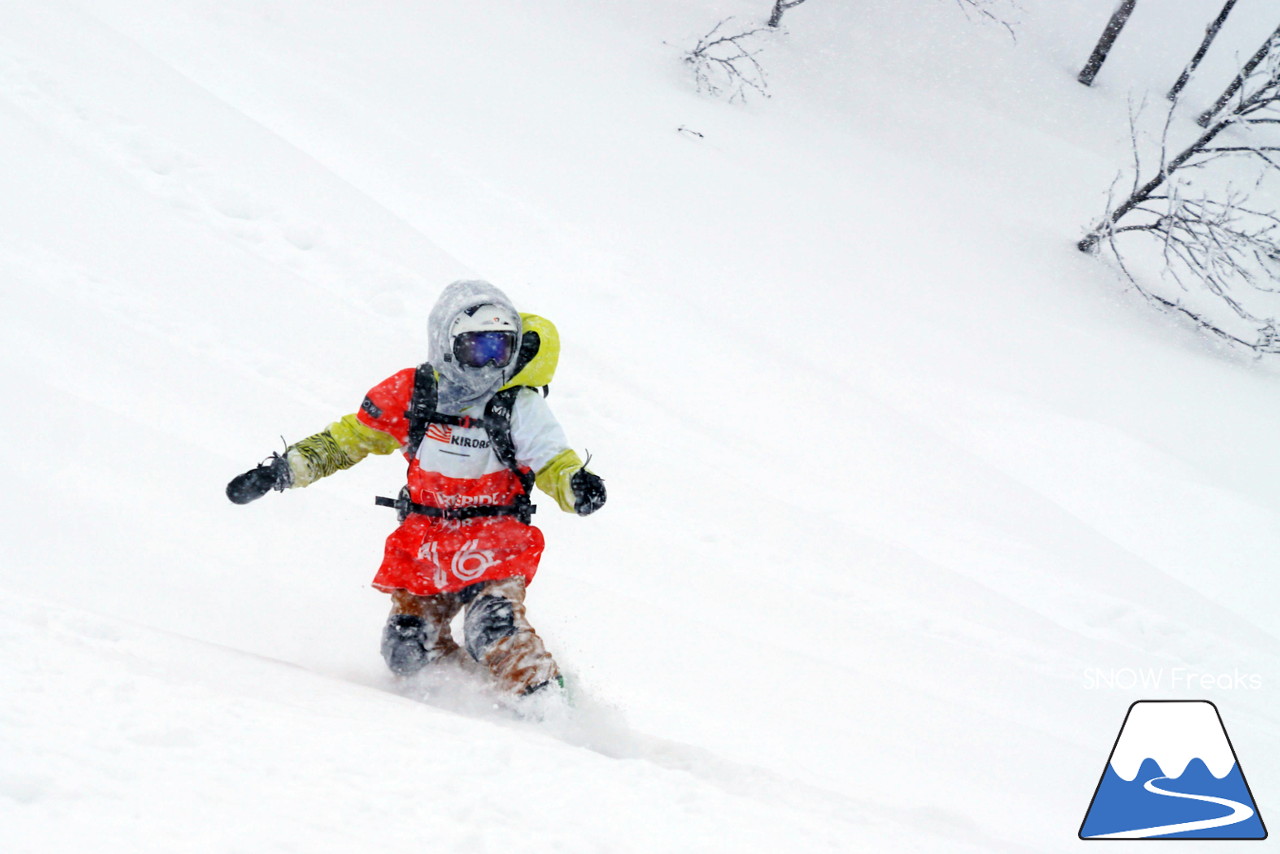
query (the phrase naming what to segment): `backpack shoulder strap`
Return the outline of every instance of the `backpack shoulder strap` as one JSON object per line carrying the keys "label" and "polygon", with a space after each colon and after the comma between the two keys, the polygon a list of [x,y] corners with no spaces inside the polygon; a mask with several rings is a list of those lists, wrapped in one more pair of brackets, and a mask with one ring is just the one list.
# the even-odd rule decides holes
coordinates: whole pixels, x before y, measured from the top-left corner
{"label": "backpack shoulder strap", "polygon": [[434,370],[428,362],[417,366],[409,409],[404,414],[409,424],[408,439],[406,450],[408,457],[413,458],[422,442],[428,425],[435,418],[438,399],[436,380]]}
{"label": "backpack shoulder strap", "polygon": [[505,389],[495,394],[486,408],[484,421],[469,416],[449,415],[438,412],[438,384],[433,367],[427,362],[416,367],[413,389],[409,407],[404,414],[409,426],[405,451],[409,457],[415,456],[430,423],[465,427],[482,426],[491,432],[497,432],[500,438],[494,441],[495,450],[502,462],[514,471],[520,471],[515,459],[514,444],[510,436],[510,420],[519,386]]}
{"label": "backpack shoulder strap", "polygon": [[533,473],[522,470],[517,460],[515,447],[511,432],[511,420],[516,398],[523,386],[506,388],[494,394],[486,407],[484,423],[495,453],[503,464],[518,476],[526,494],[530,493],[533,486],[534,477]]}

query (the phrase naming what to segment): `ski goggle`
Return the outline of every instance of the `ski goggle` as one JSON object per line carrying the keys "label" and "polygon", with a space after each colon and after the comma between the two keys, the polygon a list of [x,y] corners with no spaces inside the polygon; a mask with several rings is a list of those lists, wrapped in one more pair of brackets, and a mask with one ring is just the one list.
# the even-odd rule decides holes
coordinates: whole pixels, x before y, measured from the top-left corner
{"label": "ski goggle", "polygon": [[515,353],[516,337],[513,332],[491,331],[460,332],[453,340],[453,355],[459,365],[474,368],[481,368],[491,363],[498,367],[505,367],[510,363]]}

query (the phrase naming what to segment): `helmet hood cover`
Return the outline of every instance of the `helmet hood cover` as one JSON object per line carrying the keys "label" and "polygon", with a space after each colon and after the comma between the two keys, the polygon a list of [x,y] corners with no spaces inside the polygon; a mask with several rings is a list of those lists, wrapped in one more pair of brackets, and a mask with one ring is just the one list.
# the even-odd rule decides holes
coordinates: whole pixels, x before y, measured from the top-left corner
{"label": "helmet hood cover", "polygon": [[485,330],[511,331],[517,334],[517,347],[521,328],[520,316],[506,294],[488,282],[479,280],[464,280],[451,283],[444,289],[430,313],[428,324],[428,345],[429,361],[438,373],[438,410],[445,413],[456,414],[469,407],[481,404],[508,381],[516,369],[515,360],[504,366],[490,364],[477,368],[458,365],[453,358],[453,336],[462,332]]}

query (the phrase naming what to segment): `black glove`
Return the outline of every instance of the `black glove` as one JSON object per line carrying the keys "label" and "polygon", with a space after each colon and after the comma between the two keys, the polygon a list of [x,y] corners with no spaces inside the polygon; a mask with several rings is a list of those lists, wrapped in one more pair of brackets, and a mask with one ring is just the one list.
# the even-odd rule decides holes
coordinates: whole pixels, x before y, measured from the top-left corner
{"label": "black glove", "polygon": [[274,452],[271,457],[253,469],[236,477],[227,485],[226,492],[228,498],[235,504],[246,504],[261,497],[271,490],[283,491],[291,486],[293,481],[292,473],[286,457]]}
{"label": "black glove", "polygon": [[583,468],[573,474],[571,478],[571,485],[575,498],[575,510],[579,516],[587,516],[599,509],[606,503],[606,491],[603,480],[593,473]]}

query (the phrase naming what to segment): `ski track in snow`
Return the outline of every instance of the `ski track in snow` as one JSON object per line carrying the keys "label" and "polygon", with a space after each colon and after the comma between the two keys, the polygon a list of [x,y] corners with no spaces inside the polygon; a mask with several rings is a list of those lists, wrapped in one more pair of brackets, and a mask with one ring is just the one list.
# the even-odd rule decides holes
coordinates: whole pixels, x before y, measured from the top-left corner
{"label": "ski track in snow", "polygon": [[[453,745],[458,731],[471,733],[471,748],[434,757],[429,780],[467,774],[468,763],[507,765],[518,779],[529,761],[577,767],[579,750],[620,764],[638,787],[635,796],[669,809],[681,799],[714,823],[726,804],[755,804],[763,831],[804,843],[807,850],[842,850],[838,840],[853,835],[892,836],[896,822],[921,822],[921,815],[878,804],[864,803],[765,769],[724,759],[705,749],[636,732],[613,710],[582,694],[572,707],[544,706],[542,720],[531,720],[495,699],[481,674],[470,672],[404,680],[342,681],[257,656],[119,623],[103,616],[66,609],[7,593],[0,601],[0,640],[14,657],[0,664],[0,684],[29,698],[28,708],[0,710],[0,732],[25,729],[36,715],[64,735],[9,746],[20,767],[36,768],[39,750],[49,756],[42,773],[0,773],[0,842],[6,851],[29,851],[21,831],[48,815],[71,819],[44,836],[53,850],[87,841],[84,819],[94,814],[112,827],[136,813],[154,835],[134,851],[164,851],[213,784],[233,803],[241,797],[264,799],[296,834],[310,799],[331,799],[364,773],[349,754],[401,745],[409,758],[440,738]],[[289,741],[273,743],[290,729],[301,745],[322,734],[314,725],[355,724],[360,710],[371,706],[349,692],[371,689],[411,701],[429,716],[402,709],[393,717],[416,726],[396,732],[374,727],[385,744],[334,732],[328,749],[300,755]],[[318,832],[309,850],[348,850],[353,833],[340,833],[331,821],[319,820],[294,839],[300,845]],[[270,792],[281,767],[299,779],[331,780],[325,791]],[[259,850],[293,850],[279,832],[254,827],[261,818],[257,809],[247,815],[243,833],[258,833]],[[79,819],[65,810],[103,796],[120,814],[92,812]],[[954,840],[957,851],[1002,849],[996,839],[974,849],[971,827]],[[212,771],[194,785],[183,779],[180,768],[197,761]],[[924,838],[956,834],[940,816],[932,816]],[[652,851],[651,844],[636,840],[620,842],[614,850]],[[731,850],[709,840],[686,842],[691,850]],[[162,791],[173,817],[155,812],[153,801]],[[591,778],[563,783],[565,795],[591,784]],[[142,775],[128,770],[145,757],[149,770]],[[576,850],[547,845],[545,838],[531,850]],[[243,699],[227,703],[222,691]],[[421,809],[408,799],[403,809]]]}
{"label": "ski track in snow", "polygon": [[501,726],[549,736],[576,748],[586,749],[613,760],[640,760],[665,770],[690,774],[732,794],[767,802],[784,803],[803,811],[814,811],[826,818],[865,825],[876,809],[835,793],[759,767],[727,760],[705,749],[632,730],[619,709],[600,703],[576,687],[577,677],[569,674],[571,705],[555,702],[526,708],[489,690],[484,674],[472,671],[455,676],[430,672],[407,679],[393,681],[382,689],[452,713],[472,716]]}

